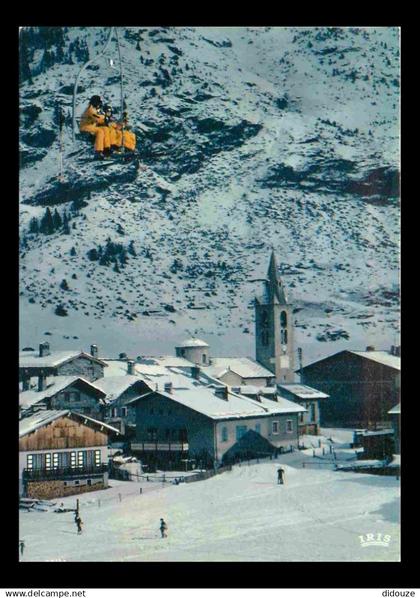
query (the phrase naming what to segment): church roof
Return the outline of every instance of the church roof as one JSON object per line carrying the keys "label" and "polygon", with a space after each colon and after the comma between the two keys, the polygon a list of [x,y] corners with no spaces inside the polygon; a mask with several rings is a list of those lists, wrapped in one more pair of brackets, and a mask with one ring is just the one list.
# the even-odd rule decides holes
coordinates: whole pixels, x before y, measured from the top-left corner
{"label": "church roof", "polygon": [[181,343],[177,345],[177,348],[185,348],[204,347],[209,347],[208,343],[204,341],[197,338],[190,338]]}
{"label": "church roof", "polygon": [[255,298],[259,303],[264,304],[278,303],[282,305],[288,304],[287,296],[280,276],[278,272],[278,268],[274,249],[271,254],[267,275],[267,278],[264,284],[263,294]]}

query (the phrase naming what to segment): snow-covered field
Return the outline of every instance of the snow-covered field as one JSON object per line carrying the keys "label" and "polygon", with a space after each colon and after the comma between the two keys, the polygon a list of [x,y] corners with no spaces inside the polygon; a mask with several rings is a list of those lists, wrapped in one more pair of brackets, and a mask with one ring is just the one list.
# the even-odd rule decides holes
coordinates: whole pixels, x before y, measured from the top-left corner
{"label": "snow-covered field", "polygon": [[[25,541],[24,561],[313,561],[400,561],[399,516],[400,485],[395,478],[363,474],[334,472],[323,467],[302,467],[302,462],[314,462],[306,451],[284,455],[275,462],[236,466],[231,471],[200,482],[176,485],[111,481],[113,488],[80,496],[80,512],[85,525],[82,536],[77,535],[72,513],[36,512],[20,513],[20,539]],[[389,546],[362,546],[359,536],[369,534],[390,535]],[[280,461],[286,472],[286,485],[276,485],[276,471]],[[160,539],[159,521],[162,516],[168,522],[168,538]],[[68,497],[62,500],[69,507],[75,506],[75,497]]]}

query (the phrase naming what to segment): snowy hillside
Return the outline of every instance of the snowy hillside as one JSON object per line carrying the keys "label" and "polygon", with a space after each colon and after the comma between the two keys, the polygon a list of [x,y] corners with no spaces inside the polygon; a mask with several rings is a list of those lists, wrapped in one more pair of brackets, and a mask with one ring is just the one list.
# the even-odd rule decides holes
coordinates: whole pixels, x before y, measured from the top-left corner
{"label": "snowy hillside", "polygon": [[[254,355],[252,299],[266,273],[271,246],[275,248],[289,294],[296,304],[296,346],[303,346],[305,360],[343,348],[364,348],[368,343],[384,349],[394,342],[398,326],[399,287],[398,266],[399,207],[398,202],[399,34],[396,28],[343,29],[327,28],[120,28],[127,106],[144,170],[125,165],[105,167],[90,161],[91,147],[79,140],[72,144],[70,115],[73,81],[84,60],[99,53],[108,35],[107,28],[71,28],[60,31],[26,30],[22,38],[20,223],[21,231],[21,345],[35,345],[47,331],[55,348],[80,347],[96,341],[105,354],[166,352],[190,330],[207,339],[216,353]],[[78,116],[92,94],[99,94],[119,107],[119,84],[116,46],[113,41],[107,54],[83,74],[79,87]],[[64,182],[59,181],[59,146],[56,107],[58,102],[68,115],[65,129]],[[50,207],[53,224],[44,216]],[[147,125],[147,133],[137,127]]]}

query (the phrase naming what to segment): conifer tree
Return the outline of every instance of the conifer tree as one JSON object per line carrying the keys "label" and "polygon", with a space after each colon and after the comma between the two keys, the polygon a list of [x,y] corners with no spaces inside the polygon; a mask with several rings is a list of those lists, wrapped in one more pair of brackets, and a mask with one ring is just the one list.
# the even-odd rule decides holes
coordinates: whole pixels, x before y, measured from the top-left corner
{"label": "conifer tree", "polygon": [[53,219],[50,208],[48,206],[46,210],[46,211],[41,221],[40,228],[40,232],[41,232],[45,234],[52,234],[54,231],[54,224]]}
{"label": "conifer tree", "polygon": [[36,217],[33,217],[30,222],[29,227],[29,232],[34,234],[38,234],[39,232],[39,225],[38,221]]}
{"label": "conifer tree", "polygon": [[53,218],[53,222],[54,230],[60,229],[63,223],[62,218],[56,208],[54,211]]}

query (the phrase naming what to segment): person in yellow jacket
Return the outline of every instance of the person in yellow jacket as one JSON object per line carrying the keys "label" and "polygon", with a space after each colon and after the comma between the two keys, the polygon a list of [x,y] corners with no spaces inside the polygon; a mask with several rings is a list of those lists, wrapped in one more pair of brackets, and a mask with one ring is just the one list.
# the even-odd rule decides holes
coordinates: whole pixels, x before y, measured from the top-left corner
{"label": "person in yellow jacket", "polygon": [[109,151],[111,147],[111,135],[110,128],[106,124],[105,115],[100,112],[100,110],[102,103],[100,96],[92,96],[90,100],[87,108],[82,115],[79,128],[80,132],[85,132],[95,136],[95,151],[101,156]]}
{"label": "person in yellow jacket", "polygon": [[113,118],[111,105],[104,105],[105,121],[110,130],[110,138],[111,146],[117,148],[121,148],[122,144],[127,150],[134,151],[136,147],[136,135],[131,131],[126,128],[128,125],[127,112],[123,113],[123,122],[116,122]]}

